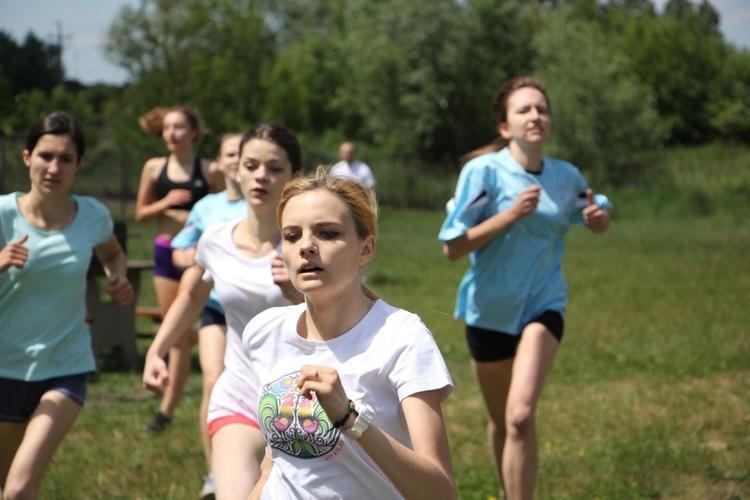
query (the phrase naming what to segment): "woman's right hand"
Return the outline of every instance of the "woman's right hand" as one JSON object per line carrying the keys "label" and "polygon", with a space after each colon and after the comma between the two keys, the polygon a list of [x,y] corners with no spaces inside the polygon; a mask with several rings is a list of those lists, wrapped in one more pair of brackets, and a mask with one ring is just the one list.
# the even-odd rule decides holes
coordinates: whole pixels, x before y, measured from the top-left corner
{"label": "woman's right hand", "polygon": [[143,374],[143,387],[161,396],[169,385],[169,375],[166,363],[163,359],[154,353],[147,352],[145,360],[145,364]]}
{"label": "woman's right hand", "polygon": [[295,382],[296,390],[307,399],[313,400],[313,391],[318,401],[332,422],[337,422],[346,415],[349,407],[349,399],[342,384],[337,370],[330,367],[311,365],[304,365],[300,370],[300,374]]}
{"label": "woman's right hand", "polygon": [[24,245],[28,238],[28,233],[20,238],[7,244],[0,252],[0,273],[6,272],[12,265],[20,269],[24,267],[25,263],[28,258],[28,249]]}
{"label": "woman's right hand", "polygon": [[174,189],[169,191],[163,199],[167,207],[178,206],[188,203],[192,200],[192,194],[189,190],[181,189]]}
{"label": "woman's right hand", "polygon": [[521,191],[516,199],[509,209],[515,221],[519,221],[535,211],[538,205],[541,194],[541,185],[534,185],[530,186]]}

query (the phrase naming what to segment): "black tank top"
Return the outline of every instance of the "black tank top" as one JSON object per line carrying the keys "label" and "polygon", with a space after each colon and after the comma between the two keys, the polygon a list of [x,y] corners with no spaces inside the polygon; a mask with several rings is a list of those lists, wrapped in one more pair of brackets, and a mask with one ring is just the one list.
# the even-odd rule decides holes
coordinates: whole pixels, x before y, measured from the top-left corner
{"label": "black tank top", "polygon": [[155,184],[154,192],[156,200],[164,198],[170,190],[177,189],[184,189],[190,191],[192,195],[191,202],[180,205],[174,205],[169,208],[190,210],[197,201],[209,193],[209,187],[202,174],[201,162],[200,158],[196,156],[191,179],[185,182],[174,182],[167,177],[167,169],[169,156]]}

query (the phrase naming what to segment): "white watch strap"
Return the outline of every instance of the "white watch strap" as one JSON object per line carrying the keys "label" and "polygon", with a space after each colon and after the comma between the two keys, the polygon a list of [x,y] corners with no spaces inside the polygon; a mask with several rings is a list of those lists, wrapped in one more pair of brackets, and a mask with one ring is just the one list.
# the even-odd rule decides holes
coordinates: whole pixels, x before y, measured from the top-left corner
{"label": "white watch strap", "polygon": [[360,401],[354,401],[354,409],[357,413],[357,417],[351,427],[347,429],[342,429],[343,434],[351,439],[358,440],[371,424],[375,417],[373,409],[368,405]]}

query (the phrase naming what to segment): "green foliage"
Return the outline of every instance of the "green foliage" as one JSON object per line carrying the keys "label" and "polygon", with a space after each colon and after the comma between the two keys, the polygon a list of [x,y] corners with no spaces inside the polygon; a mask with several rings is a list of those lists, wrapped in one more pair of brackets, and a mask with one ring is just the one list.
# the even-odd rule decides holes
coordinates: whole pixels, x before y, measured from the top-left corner
{"label": "green foliage", "polygon": [[[0,30],[0,136],[22,136],[31,124],[39,118],[38,113],[40,107],[48,109],[53,105],[59,105],[65,98],[58,89],[53,97],[55,104],[40,103],[40,96],[47,96],[62,84],[64,74],[61,59],[61,49],[58,45],[45,43],[31,33],[27,35],[23,43],[19,45],[8,35]],[[50,109],[67,109],[65,106]],[[32,106],[30,110],[24,109],[28,105]],[[32,121],[26,121],[32,117]]]}
{"label": "green foliage", "polygon": [[302,139],[307,167],[334,161],[339,140],[354,139],[375,169],[382,201],[400,206],[441,207],[462,154],[490,142],[498,131],[489,111],[492,96],[504,79],[532,73],[545,83],[554,105],[554,132],[547,152],[580,166],[593,185],[647,184],[659,168],[657,159],[662,145],[701,144],[716,140],[738,143],[750,142],[750,52],[727,45],[718,30],[718,15],[710,3],[670,0],[659,14],[651,0],[561,0],[525,3],[506,0],[415,0],[411,2],[351,0],[145,0],[134,7],[124,7],[108,31],[106,51],[111,60],[129,72],[131,82],[123,88],[98,86],[82,90],[52,91],[49,78],[62,78],[58,48],[29,37],[21,47],[0,32],[0,134],[21,137],[34,119],[49,109],[62,107],[79,113],[90,129],[101,132],[102,144],[91,143],[97,162],[120,173],[107,180],[122,179],[121,187],[102,187],[103,192],[134,196],[143,160],[164,153],[162,142],[141,132],[137,119],[155,106],[187,105],[198,110],[205,127],[197,150],[202,156],[214,157],[222,133],[246,130],[253,122],[273,120],[288,124]]}
{"label": "green foliage", "polygon": [[704,2],[698,7],[687,0],[671,0],[666,4],[664,14],[660,16],[648,15],[639,16],[630,11],[619,11],[612,9],[608,11],[609,34],[617,43],[617,51],[629,57],[632,62],[629,70],[651,88],[656,97],[656,107],[662,121],[666,122],[670,132],[670,144],[696,144],[711,140],[715,135],[711,127],[710,96],[724,65],[726,57],[726,46],[718,30],[718,16],[710,5]]}
{"label": "green foliage", "polygon": [[548,151],[551,155],[566,159],[579,166],[593,185],[604,183],[618,185],[639,179],[647,165],[648,155],[643,153],[656,150],[666,133],[654,107],[654,98],[650,89],[638,81],[628,69],[631,61],[613,51],[598,24],[573,17],[571,9],[560,8],[543,13],[540,32],[535,38],[537,74],[547,85],[553,113],[553,140]]}
{"label": "green foliage", "polygon": [[[750,241],[748,222],[722,213],[707,217],[622,218],[604,235],[595,235],[579,227],[570,231],[564,263],[571,293],[564,340],[548,377],[538,408],[539,474],[535,498],[747,498],[750,494],[750,435],[747,431],[750,404],[748,359],[750,348],[746,331],[750,310],[745,306],[750,282],[750,261],[744,257]],[[158,405],[158,399],[141,388],[141,374],[104,372],[90,385],[89,397],[79,419],[56,454],[43,483],[41,498],[190,498],[198,493],[205,470],[197,422],[200,394],[200,373],[192,372],[171,428],[163,436],[146,436],[140,428]],[[382,210],[377,251],[367,283],[388,302],[418,314],[433,333],[450,370],[456,389],[443,405],[460,499],[483,500],[499,494],[486,438],[486,413],[469,365],[462,323],[452,318],[456,289],[468,262],[449,263],[442,255],[436,238],[443,212]],[[129,247],[141,256],[150,253],[150,240],[144,234]],[[706,171],[715,168],[707,159],[718,151],[700,149],[678,155],[702,157]],[[614,199],[619,206],[644,203],[636,191],[627,199]],[[142,226],[132,226],[131,232],[143,232]]]}
{"label": "green foliage", "polygon": [[731,141],[750,144],[750,85],[750,51],[728,47],[727,58],[718,78],[718,82],[711,90],[711,98],[708,105],[708,111],[711,117],[711,125],[719,136]]}
{"label": "green foliage", "polygon": [[[28,33],[23,43],[19,45],[6,33],[0,31],[0,76],[7,82],[11,96],[35,89],[48,92],[63,81],[64,71],[61,59],[61,46],[54,44],[46,43],[38,38],[32,32]],[[3,106],[7,105],[4,101]]]}
{"label": "green foliage", "polygon": [[206,140],[212,155],[218,148],[218,140],[225,131],[244,130],[263,115],[260,76],[264,62],[268,57],[268,39],[264,32],[261,14],[253,2],[234,0],[188,1],[166,0],[143,1],[138,8],[124,7],[116,21],[111,25],[105,49],[109,58],[129,71],[133,80],[123,96],[126,107],[117,112],[121,124],[115,127],[115,139],[122,144],[129,144],[130,135],[123,129],[137,127],[137,118],[155,106],[188,105],[198,110],[212,135]]}

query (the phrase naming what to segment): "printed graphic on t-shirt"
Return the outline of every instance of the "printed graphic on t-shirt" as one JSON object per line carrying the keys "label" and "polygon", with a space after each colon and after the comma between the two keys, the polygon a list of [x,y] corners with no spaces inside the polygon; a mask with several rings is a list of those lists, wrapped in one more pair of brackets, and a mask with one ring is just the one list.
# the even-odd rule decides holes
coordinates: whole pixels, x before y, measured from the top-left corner
{"label": "printed graphic on t-shirt", "polygon": [[335,428],[315,396],[311,399],[305,398],[295,390],[295,381],[299,376],[299,372],[294,372],[263,386],[258,410],[259,424],[266,440],[272,448],[292,456],[305,459],[322,457],[333,451],[340,438],[340,430]]}

